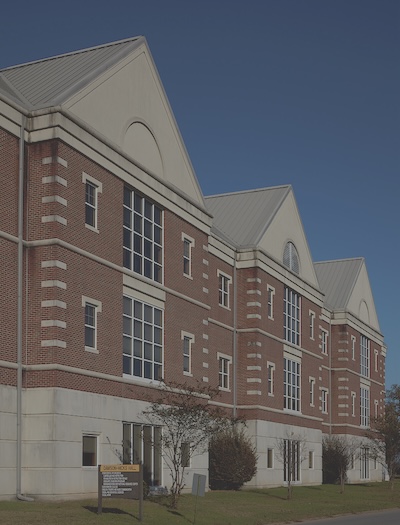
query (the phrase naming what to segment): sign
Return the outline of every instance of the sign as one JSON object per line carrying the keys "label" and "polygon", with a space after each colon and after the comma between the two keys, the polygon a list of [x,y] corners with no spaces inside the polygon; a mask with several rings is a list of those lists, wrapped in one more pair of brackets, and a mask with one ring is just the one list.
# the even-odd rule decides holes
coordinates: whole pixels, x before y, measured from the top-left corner
{"label": "sign", "polygon": [[196,496],[200,496],[203,497],[205,496],[206,476],[201,474],[198,474],[194,473],[193,475],[192,488],[192,494]]}
{"label": "sign", "polygon": [[143,473],[141,465],[136,464],[132,465],[128,464],[119,464],[115,465],[99,465],[98,472],[98,513],[102,513],[102,498],[129,498],[139,500],[139,519],[142,520],[143,486]]}

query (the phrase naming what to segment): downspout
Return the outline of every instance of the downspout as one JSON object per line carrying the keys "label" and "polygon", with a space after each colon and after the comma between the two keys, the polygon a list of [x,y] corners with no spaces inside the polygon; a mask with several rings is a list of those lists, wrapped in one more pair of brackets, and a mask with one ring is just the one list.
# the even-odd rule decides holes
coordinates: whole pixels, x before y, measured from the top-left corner
{"label": "downspout", "polygon": [[329,392],[328,396],[329,402],[329,436],[331,436],[332,432],[332,399],[333,395],[332,390],[332,328],[331,321],[330,319],[329,328],[329,373],[328,384]]}
{"label": "downspout", "polygon": [[236,257],[235,253],[234,262],[233,290],[233,417],[236,418],[237,416],[237,274]]}
{"label": "downspout", "polygon": [[16,465],[16,498],[23,501],[33,501],[33,499],[22,495],[21,490],[22,466],[22,395],[23,379],[22,360],[23,326],[22,322],[23,310],[23,225],[24,215],[23,211],[24,201],[24,168],[25,158],[24,153],[25,145],[24,132],[25,134],[26,117],[22,114],[19,148],[19,163],[18,186],[18,244],[17,267],[17,405],[16,410],[17,422]]}

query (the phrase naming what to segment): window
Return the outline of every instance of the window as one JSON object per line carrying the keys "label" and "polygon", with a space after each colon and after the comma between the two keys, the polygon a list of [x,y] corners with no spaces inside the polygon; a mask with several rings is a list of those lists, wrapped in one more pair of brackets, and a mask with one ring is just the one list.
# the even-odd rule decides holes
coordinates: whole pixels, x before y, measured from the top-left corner
{"label": "window", "polygon": [[82,173],[82,181],[85,185],[85,226],[96,231],[98,226],[98,194],[102,192],[102,183],[91,177],[87,173]]}
{"label": "window", "polygon": [[192,277],[192,249],[194,245],[194,240],[183,234],[182,233],[183,249],[183,274],[187,277]]}
{"label": "window", "polygon": [[314,451],[309,451],[308,459],[308,463],[309,469],[314,469]]}
{"label": "window", "polygon": [[322,329],[321,330],[321,350],[323,354],[327,355],[328,353],[328,333],[326,330]]}
{"label": "window", "polygon": [[298,254],[296,248],[292,242],[288,242],[285,247],[283,257],[283,265],[294,273],[299,274],[299,261]]}
{"label": "window", "polygon": [[378,418],[379,412],[379,404],[378,400],[374,400],[374,417],[375,419]]}
{"label": "window", "polygon": [[328,413],[328,390],[326,389],[322,389],[321,392],[321,407],[322,413]]}
{"label": "window", "polygon": [[84,308],[84,332],[85,350],[91,352],[98,353],[97,344],[97,334],[98,330],[97,325],[97,315],[102,309],[101,303],[93,299],[83,296],[82,299],[82,305]]}
{"label": "window", "polygon": [[274,316],[274,301],[275,289],[269,286],[268,285],[267,291],[268,297],[267,310],[268,314],[268,318],[273,320]]}
{"label": "window", "polygon": [[363,427],[369,427],[370,412],[369,397],[369,389],[362,387],[360,389],[360,425]]}
{"label": "window", "polygon": [[229,375],[229,369],[231,361],[231,358],[227,356],[222,355],[218,353],[217,358],[218,356],[219,364],[219,388],[223,390],[229,390],[230,386]]}
{"label": "window", "polygon": [[309,394],[310,406],[314,406],[315,396],[315,379],[311,377],[309,379]]}
{"label": "window", "polygon": [[361,447],[360,452],[360,479],[365,480],[369,479],[369,448],[367,447]]}
{"label": "window", "polygon": [[354,362],[355,358],[355,354],[356,342],[356,338],[353,336],[351,336],[352,353],[352,359]]}
{"label": "window", "polygon": [[133,299],[127,296],[123,296],[123,373],[128,375],[151,380],[161,380],[163,376],[163,315],[162,310],[152,306]]}
{"label": "window", "polygon": [[369,373],[370,369],[369,367],[370,357],[370,343],[369,339],[364,336],[360,336],[360,353],[361,357],[360,364],[360,374],[364,377],[369,377]]}
{"label": "window", "polygon": [[183,372],[187,375],[191,375],[191,370],[192,350],[192,345],[194,341],[194,335],[183,332],[182,331],[181,335],[183,343]]}
{"label": "window", "polygon": [[286,483],[289,479],[295,482],[300,480],[300,469],[301,465],[300,450],[300,442],[296,440],[291,440],[285,439],[283,445],[284,445],[283,449],[284,479]]}
{"label": "window", "polygon": [[97,447],[98,435],[83,435],[82,440],[82,466],[89,467],[95,467],[98,465],[97,456],[98,456],[97,451]]}
{"label": "window", "polygon": [[309,314],[309,335],[310,339],[314,340],[315,335],[315,313],[312,311],[310,311]]}
{"label": "window", "polygon": [[274,394],[274,381],[275,365],[272,363],[268,362],[267,364],[268,376],[268,395],[273,396]]}
{"label": "window", "polygon": [[273,467],[273,450],[272,448],[268,448],[267,451],[267,467],[268,469],[272,469]]}
{"label": "window", "polygon": [[351,454],[350,456],[349,469],[352,470],[354,469],[354,465],[355,461],[354,462],[355,457],[354,459],[354,454]]}
{"label": "window", "polygon": [[355,392],[351,392],[351,401],[352,417],[355,417],[356,398],[356,394]]}
{"label": "window", "polygon": [[124,193],[123,220],[123,266],[141,275],[158,282],[162,282],[162,239],[163,235],[162,222],[162,209],[130,188],[124,187]]}
{"label": "window", "polygon": [[133,423],[123,423],[123,464],[137,464],[141,462],[143,465],[144,481],[150,486],[160,486],[162,482],[161,435],[162,431],[160,427]]}
{"label": "window", "polygon": [[375,349],[374,352],[374,364],[375,372],[378,372],[379,368],[378,369],[379,361],[379,354],[377,349]]}
{"label": "window", "polygon": [[190,462],[191,454],[190,443],[184,441],[181,445],[181,466],[184,467],[190,467]]}
{"label": "window", "polygon": [[285,340],[300,346],[300,295],[289,288],[285,287],[284,296],[284,338]]}
{"label": "window", "polygon": [[296,411],[300,411],[300,363],[296,361],[290,359],[284,358],[284,408],[290,410]]}
{"label": "window", "polygon": [[224,307],[229,308],[229,297],[230,277],[225,274],[218,272],[219,284],[219,304]]}

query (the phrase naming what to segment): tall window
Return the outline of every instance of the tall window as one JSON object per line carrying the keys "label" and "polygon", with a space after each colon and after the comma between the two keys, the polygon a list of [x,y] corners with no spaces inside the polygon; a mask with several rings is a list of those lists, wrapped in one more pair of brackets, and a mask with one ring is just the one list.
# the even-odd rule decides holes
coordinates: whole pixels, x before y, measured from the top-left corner
{"label": "tall window", "polygon": [[301,299],[299,294],[289,288],[285,287],[284,294],[284,338],[285,340],[297,345],[300,345],[300,309]]}
{"label": "tall window", "polygon": [[141,378],[156,380],[161,380],[163,376],[163,328],[162,311],[159,309],[126,296],[124,296],[123,301],[123,373],[129,375]]}
{"label": "tall window", "polygon": [[229,299],[230,277],[225,274],[221,273],[223,272],[218,272],[219,286],[219,304],[224,307],[229,308]]}
{"label": "tall window", "polygon": [[274,317],[274,299],[275,289],[269,286],[268,286],[267,290],[268,298],[267,308],[268,316],[269,319],[273,319]]}
{"label": "tall window", "polygon": [[289,479],[295,482],[300,480],[301,459],[300,454],[300,450],[301,446],[299,440],[290,440],[286,439],[284,442],[283,452],[284,476],[284,480],[286,483]]}
{"label": "tall window", "polygon": [[161,427],[131,423],[123,423],[123,464],[137,464],[141,462],[143,466],[144,479],[149,486],[160,486],[162,482],[161,435]]}
{"label": "tall window", "polygon": [[84,308],[84,332],[85,350],[97,353],[97,334],[98,330],[97,325],[97,316],[102,307],[100,302],[90,298],[83,296],[82,299],[82,305]]}
{"label": "tall window", "polygon": [[230,376],[229,372],[231,359],[230,357],[218,354],[219,366],[219,388],[223,390],[229,390],[230,386]]}
{"label": "tall window", "polygon": [[283,265],[295,273],[299,275],[299,259],[296,247],[292,242],[288,242],[285,247],[283,257]]}
{"label": "tall window", "polygon": [[82,175],[82,181],[85,185],[85,225],[89,228],[97,231],[98,223],[98,197],[99,193],[102,193],[102,183],[93,178],[87,174],[83,172]]}
{"label": "tall window", "polygon": [[360,374],[364,377],[369,377],[370,369],[370,343],[369,339],[364,336],[360,336],[360,354],[361,358],[360,363]]}
{"label": "tall window", "polygon": [[98,465],[97,455],[98,457],[97,451],[97,447],[98,435],[82,435],[82,466],[90,467],[94,467]]}
{"label": "tall window", "polygon": [[369,427],[370,413],[370,404],[369,389],[362,387],[360,389],[360,425],[363,427]]}
{"label": "tall window", "polygon": [[162,210],[156,205],[149,200],[129,188],[124,187],[124,203],[123,210],[124,214],[123,225],[123,266],[141,275],[158,282],[162,282],[162,238],[163,234],[162,227]]}
{"label": "tall window", "polygon": [[326,389],[322,389],[321,392],[321,407],[322,413],[328,413],[328,390]]}
{"label": "tall window", "polygon": [[321,330],[321,350],[323,354],[327,355],[328,353],[328,333],[326,330],[322,329]]}
{"label": "tall window", "polygon": [[369,471],[369,448],[367,447],[361,447],[360,452],[360,478],[363,480],[368,480],[370,476]]}
{"label": "tall window", "polygon": [[183,249],[183,272],[185,276],[190,277],[192,276],[192,250],[194,243],[193,239],[190,238],[183,234],[182,233]]}
{"label": "tall window", "polygon": [[274,393],[274,382],[275,366],[273,363],[269,363],[269,361],[267,365],[268,375],[268,395],[273,395]]}
{"label": "tall window", "polygon": [[374,364],[375,372],[378,372],[379,370],[379,354],[377,349],[375,349],[374,352]]}
{"label": "tall window", "polygon": [[309,379],[309,392],[310,406],[314,406],[315,402],[315,379],[311,377]]}
{"label": "tall window", "polygon": [[192,334],[188,334],[184,332],[182,332],[183,352],[183,370],[184,374],[189,375],[191,374],[192,348],[192,345],[194,337]]}
{"label": "tall window", "polygon": [[356,338],[353,336],[351,336],[352,355],[352,359],[353,361],[355,360],[356,346]]}
{"label": "tall window", "polygon": [[267,467],[268,469],[272,469],[273,467],[273,450],[272,448],[268,448],[267,451]]}
{"label": "tall window", "polygon": [[295,411],[300,411],[300,366],[301,366],[299,362],[284,358],[284,408]]}
{"label": "tall window", "polygon": [[351,401],[352,417],[355,417],[356,403],[356,394],[355,392],[351,392]]}
{"label": "tall window", "polygon": [[186,468],[190,467],[191,451],[191,444],[188,442],[182,442],[181,445],[181,466]]}
{"label": "tall window", "polygon": [[309,338],[313,340],[315,336],[315,313],[312,311],[310,311],[309,314]]}

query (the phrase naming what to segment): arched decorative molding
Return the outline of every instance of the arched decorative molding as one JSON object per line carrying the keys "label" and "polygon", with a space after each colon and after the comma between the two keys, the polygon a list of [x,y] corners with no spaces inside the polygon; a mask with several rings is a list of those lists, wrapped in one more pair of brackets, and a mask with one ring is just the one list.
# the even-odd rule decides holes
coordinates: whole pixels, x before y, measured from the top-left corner
{"label": "arched decorative molding", "polygon": [[368,306],[365,300],[363,300],[360,302],[359,311],[359,316],[360,320],[361,320],[367,324],[370,325],[370,316]]}
{"label": "arched decorative molding", "polygon": [[163,164],[161,153],[154,134],[148,126],[148,125],[139,119],[131,120],[126,129],[123,136],[122,145],[123,150],[131,157],[150,171],[158,176],[162,177],[164,173]]}
{"label": "arched decorative molding", "polygon": [[300,271],[300,263],[297,249],[292,241],[288,241],[284,247],[283,256],[282,261],[283,259],[283,265],[294,273],[299,275]]}

